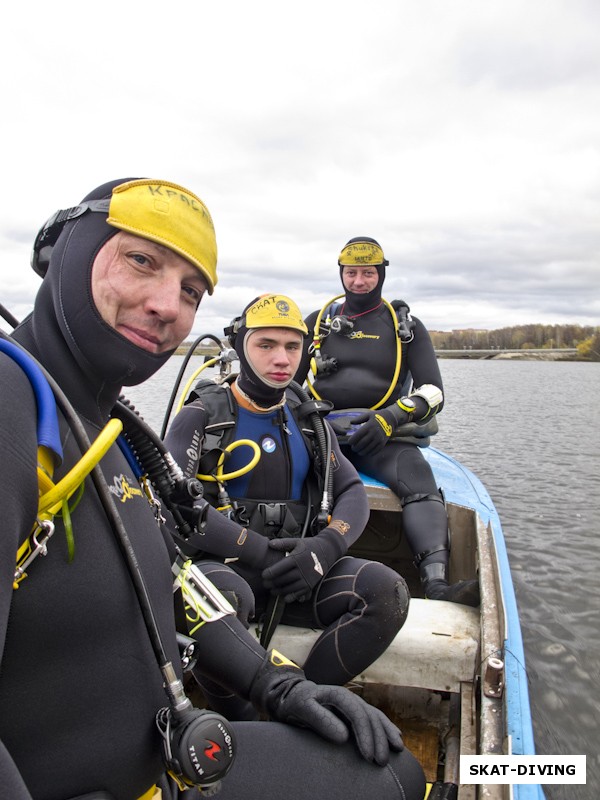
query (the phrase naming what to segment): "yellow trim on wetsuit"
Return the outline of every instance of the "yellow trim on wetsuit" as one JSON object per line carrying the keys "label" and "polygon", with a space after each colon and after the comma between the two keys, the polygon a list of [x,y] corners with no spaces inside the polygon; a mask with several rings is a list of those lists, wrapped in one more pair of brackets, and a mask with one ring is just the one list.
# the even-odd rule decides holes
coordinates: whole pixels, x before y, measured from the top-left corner
{"label": "yellow trim on wetsuit", "polygon": [[162,792],[155,784],[146,792],[137,799],[139,800],[160,800],[162,797]]}

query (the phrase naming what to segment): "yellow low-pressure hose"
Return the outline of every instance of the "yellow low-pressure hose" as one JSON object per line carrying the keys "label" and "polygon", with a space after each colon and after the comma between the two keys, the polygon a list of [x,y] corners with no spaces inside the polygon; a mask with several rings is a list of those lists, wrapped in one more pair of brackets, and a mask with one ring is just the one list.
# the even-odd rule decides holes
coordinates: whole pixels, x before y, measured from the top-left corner
{"label": "yellow low-pressure hose", "polygon": [[[53,468],[53,458],[51,452],[43,446],[38,447],[38,462],[37,473],[40,496],[38,503],[38,511],[36,523],[31,533],[20,546],[17,551],[16,562],[17,568],[13,585],[15,590],[27,575],[26,567],[37,555],[45,553],[45,544],[52,534],[54,527],[52,520],[55,514],[62,510],[70,560],[73,556],[74,547],[68,500],[81,486],[86,477],[99,462],[122,431],[123,425],[120,420],[111,419],[100,433],[89,449],[69,472],[55,485],[52,480]],[[50,532],[44,526],[50,526]]]}
{"label": "yellow low-pressure hose", "polygon": [[[103,429],[88,450],[71,470],[57,483],[40,496],[38,508],[38,516],[51,516],[59,511],[62,503],[74,493],[87,476],[103,457],[122,431],[123,423],[116,419],[111,419]],[[42,469],[38,468],[38,482],[45,487],[48,479]],[[46,477],[40,479],[41,474]]]}
{"label": "yellow low-pressure hose", "polygon": [[193,383],[197,378],[198,376],[203,370],[213,366],[220,361],[220,355],[207,361],[198,368],[194,372],[187,382],[181,394],[176,407],[176,414],[180,411],[184,404]]}
{"label": "yellow low-pressure hose", "polygon": [[394,390],[400,374],[402,355],[402,348],[398,328],[398,319],[395,311],[391,304],[382,298],[383,302],[390,312],[393,318],[397,353],[394,374],[390,383],[388,390],[378,403],[372,406],[372,410],[379,408],[387,401]]}
{"label": "yellow low-pressure hose", "polygon": [[[388,399],[392,393],[396,385],[400,373],[402,357],[402,348],[398,330],[398,319],[395,311],[393,307],[389,302],[382,298],[382,301],[389,310],[394,322],[395,335],[397,352],[394,373],[388,389],[383,397],[375,404],[370,409],[375,410],[383,405]],[[335,301],[345,296],[345,294],[340,294],[327,301],[320,311],[315,322],[313,342],[315,352],[320,350],[321,341],[320,330],[321,321],[324,313]],[[324,399],[316,392],[314,387],[311,383],[307,374],[306,383],[311,394],[318,400]],[[317,373],[317,364],[314,358],[311,361],[311,369],[315,378]]]}
{"label": "yellow low-pressure hose", "polygon": [[[198,474],[197,477],[200,480],[222,483],[229,480],[232,480],[245,474],[255,467],[259,460],[261,455],[260,449],[257,443],[248,439],[241,439],[233,442],[225,448],[218,461],[215,475],[210,475]],[[223,467],[226,453],[232,452],[236,448],[244,445],[250,447],[253,451],[253,456],[247,465],[233,472],[225,474],[223,472]]]}
{"label": "yellow low-pressure hose", "polygon": [[38,445],[38,465],[37,469],[39,493],[41,495],[53,488],[54,484],[52,478],[54,467],[54,455],[52,451],[43,445]]}

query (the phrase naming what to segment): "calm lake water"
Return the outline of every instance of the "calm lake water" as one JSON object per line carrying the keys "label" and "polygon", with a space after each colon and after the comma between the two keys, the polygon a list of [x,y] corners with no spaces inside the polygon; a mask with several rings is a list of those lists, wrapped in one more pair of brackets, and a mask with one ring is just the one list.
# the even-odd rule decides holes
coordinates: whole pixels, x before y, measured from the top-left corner
{"label": "calm lake water", "polygon": [[[547,786],[547,800],[600,798],[600,402],[600,364],[524,361],[440,360],[447,403],[440,417],[440,430],[433,444],[456,458],[480,477],[495,503],[503,525],[522,624],[537,751],[540,755],[587,754],[587,786]],[[183,359],[177,356],[144,385],[126,391],[140,413],[159,432],[169,396]],[[188,366],[184,382],[201,362],[200,358]]]}

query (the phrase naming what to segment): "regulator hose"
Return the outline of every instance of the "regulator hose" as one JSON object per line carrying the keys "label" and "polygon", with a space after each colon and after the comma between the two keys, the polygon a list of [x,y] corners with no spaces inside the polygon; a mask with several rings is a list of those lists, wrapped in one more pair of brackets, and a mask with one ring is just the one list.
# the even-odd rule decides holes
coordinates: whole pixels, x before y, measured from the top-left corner
{"label": "regulator hose", "polygon": [[[386,392],[380,400],[371,407],[371,411],[382,407],[389,398],[395,388],[400,374],[402,359],[402,342],[400,338],[398,317],[395,309],[389,302],[382,298],[382,302],[391,314],[394,325],[396,348],[396,361],[393,376]],[[318,315],[315,323],[313,341],[312,345],[315,358],[311,360],[311,367],[309,374],[312,369],[315,379],[317,371],[317,361],[321,348],[321,340],[326,337],[320,334],[321,323],[323,315],[335,301],[346,295],[341,293],[330,300],[323,306]],[[314,387],[314,384],[310,382],[308,374],[306,380],[310,392],[317,400],[322,399]]]}
{"label": "regulator hose", "polygon": [[[326,523],[333,504],[333,473],[331,469],[331,458],[332,448],[330,431],[317,409],[309,410],[316,405],[314,400],[305,389],[293,380],[290,384],[290,389],[297,395],[308,410],[306,415],[310,422],[316,436],[324,483],[321,504],[321,521]],[[325,405],[325,401],[321,401],[321,405]]]}
{"label": "regulator hose", "polygon": [[0,314],[14,329],[19,325],[19,321],[4,305],[0,303]]}
{"label": "regulator hose", "polygon": [[210,339],[218,345],[220,350],[223,344],[218,337],[213,334],[202,334],[193,342],[185,356],[174,384],[164,417],[160,435],[161,439],[164,439],[166,431],[176,397],[188,363],[197,348],[202,341],[206,339]]}
{"label": "regulator hose", "polygon": [[201,497],[203,493],[202,483],[195,479],[186,479],[181,469],[165,446],[163,441],[143,419],[129,400],[121,394],[112,414],[123,422],[125,440],[133,452],[142,472],[146,474],[163,502],[172,515],[181,537],[188,538],[194,531],[179,509],[179,504],[192,501]]}

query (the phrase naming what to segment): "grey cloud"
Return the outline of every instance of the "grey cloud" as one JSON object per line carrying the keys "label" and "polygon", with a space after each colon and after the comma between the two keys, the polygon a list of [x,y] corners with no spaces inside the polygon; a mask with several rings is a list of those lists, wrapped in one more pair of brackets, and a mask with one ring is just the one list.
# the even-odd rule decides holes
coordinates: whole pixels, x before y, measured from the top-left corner
{"label": "grey cloud", "polygon": [[583,14],[579,14],[578,3],[573,3],[565,8],[561,20],[555,19],[553,3],[543,3],[537,8],[528,9],[526,4],[521,6],[521,18],[509,27],[502,26],[505,20],[490,20],[488,24],[472,24],[458,38],[450,59],[459,82],[468,85],[485,82],[504,91],[537,92],[575,83],[585,86],[595,84],[600,80],[600,60],[598,44],[597,25],[590,24],[590,12],[600,22],[597,3],[593,11],[589,3]]}

